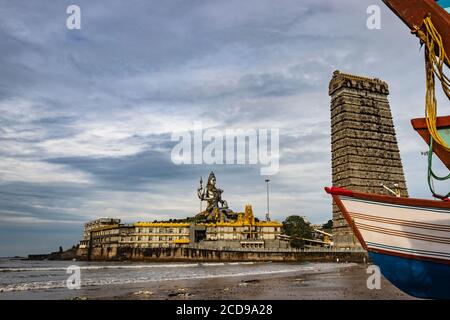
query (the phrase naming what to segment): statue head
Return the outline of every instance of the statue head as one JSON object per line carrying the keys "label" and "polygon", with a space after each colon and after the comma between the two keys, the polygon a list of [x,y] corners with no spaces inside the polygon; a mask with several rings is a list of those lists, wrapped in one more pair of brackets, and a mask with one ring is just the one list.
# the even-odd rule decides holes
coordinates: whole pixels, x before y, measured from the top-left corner
{"label": "statue head", "polygon": [[210,186],[215,187],[216,182],[216,178],[213,172],[212,171],[209,175],[207,183],[208,188]]}

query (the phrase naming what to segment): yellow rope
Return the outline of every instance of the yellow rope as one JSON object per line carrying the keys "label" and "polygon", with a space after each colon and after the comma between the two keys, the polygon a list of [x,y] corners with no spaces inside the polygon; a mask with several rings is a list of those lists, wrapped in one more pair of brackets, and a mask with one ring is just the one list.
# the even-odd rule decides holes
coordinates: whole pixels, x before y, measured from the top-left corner
{"label": "yellow rope", "polygon": [[437,102],[435,90],[435,75],[441,82],[442,88],[447,97],[450,99],[450,78],[443,73],[444,63],[450,64],[450,60],[445,51],[441,36],[434,26],[430,17],[424,18],[424,25],[426,29],[426,39],[425,43],[426,47],[425,51],[426,71],[426,108],[425,113],[427,125],[428,128],[433,140],[438,144],[442,146],[446,151],[450,152],[450,148],[437,132],[436,124],[437,120]]}

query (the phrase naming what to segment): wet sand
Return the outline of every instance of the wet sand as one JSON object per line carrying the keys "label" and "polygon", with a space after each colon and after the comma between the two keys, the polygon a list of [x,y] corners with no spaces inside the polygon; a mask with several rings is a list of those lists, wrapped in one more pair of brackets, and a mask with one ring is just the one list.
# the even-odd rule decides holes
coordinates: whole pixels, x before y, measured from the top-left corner
{"label": "wet sand", "polygon": [[276,300],[280,299],[295,300],[309,299],[314,300],[334,299],[351,300],[357,299],[376,300],[411,300],[415,298],[404,293],[388,282],[384,277],[381,281],[381,288],[371,290],[367,288],[367,279],[370,275],[366,273],[367,265],[358,265],[327,272],[315,271],[310,273],[274,275],[266,276],[236,277],[194,280],[163,281],[147,285],[122,287],[119,293],[116,288],[113,294],[107,294],[99,291],[97,295],[89,297],[89,299],[125,299],[166,300],[217,299],[244,300],[259,299]]}

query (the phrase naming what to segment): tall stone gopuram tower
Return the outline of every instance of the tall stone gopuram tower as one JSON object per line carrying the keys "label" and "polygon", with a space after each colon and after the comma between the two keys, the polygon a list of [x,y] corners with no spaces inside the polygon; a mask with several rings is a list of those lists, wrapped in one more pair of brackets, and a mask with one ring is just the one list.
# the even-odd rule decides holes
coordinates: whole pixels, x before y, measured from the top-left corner
{"label": "tall stone gopuram tower", "polygon": [[[383,185],[393,189],[396,182],[399,186],[401,197],[408,197],[404,174],[388,99],[389,92],[387,83],[375,78],[368,78],[342,73],[336,70],[329,85],[329,94],[331,98],[331,130],[332,152],[332,182],[334,187],[341,187],[351,190],[379,194],[389,194]],[[334,242],[337,247],[359,247],[360,243],[353,234],[350,228],[340,212],[339,208],[333,203],[333,226]]]}

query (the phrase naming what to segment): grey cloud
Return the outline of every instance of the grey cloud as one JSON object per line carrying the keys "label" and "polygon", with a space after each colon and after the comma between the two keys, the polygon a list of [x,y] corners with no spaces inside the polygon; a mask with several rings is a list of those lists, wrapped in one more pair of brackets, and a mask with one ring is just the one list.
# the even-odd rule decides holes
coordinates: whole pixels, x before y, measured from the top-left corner
{"label": "grey cloud", "polygon": [[[423,57],[417,42],[403,25],[380,1],[376,1],[382,8],[382,30],[369,31],[366,27],[366,9],[373,1],[272,0],[226,1],[173,0],[169,1],[76,1],[82,7],[82,30],[70,31],[65,28],[65,10],[70,1],[21,1],[3,2],[0,11],[0,103],[3,107],[0,117],[0,161],[12,160],[43,163],[66,173],[84,173],[89,181],[85,183],[42,179],[41,183],[5,180],[0,176],[0,219],[10,219],[0,229],[0,255],[54,250],[56,238],[67,244],[78,241],[82,228],[69,223],[107,214],[135,218],[142,214],[186,216],[196,212],[199,205],[194,192],[199,178],[214,170],[230,204],[239,211],[247,203],[252,203],[258,215],[265,212],[264,177],[259,176],[259,166],[176,166],[170,161],[171,132],[160,132],[167,126],[161,125],[157,133],[148,133],[155,124],[170,122],[174,116],[186,119],[186,127],[194,119],[210,122],[218,129],[232,127],[255,128],[280,128],[281,168],[294,168],[302,172],[281,173],[271,177],[274,217],[282,220],[286,215],[300,213],[310,216],[313,222],[325,222],[331,215],[330,199],[323,193],[322,187],[331,183],[330,166],[328,82],[334,69],[353,73],[378,77],[389,82],[391,93],[390,99],[407,178],[413,196],[428,197],[419,151],[421,146],[411,147],[409,118],[423,115]],[[86,154],[79,144],[68,144],[81,134],[85,143],[101,149],[106,142],[112,144],[99,154]],[[72,148],[57,155],[45,144],[56,140]],[[136,151],[117,155],[114,150],[137,144]],[[13,222],[23,217],[53,223]],[[138,122],[143,115],[152,115],[148,125]],[[100,134],[112,137],[107,141],[97,139]]]}

